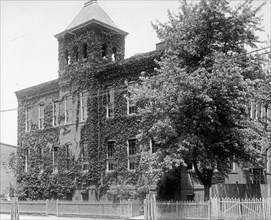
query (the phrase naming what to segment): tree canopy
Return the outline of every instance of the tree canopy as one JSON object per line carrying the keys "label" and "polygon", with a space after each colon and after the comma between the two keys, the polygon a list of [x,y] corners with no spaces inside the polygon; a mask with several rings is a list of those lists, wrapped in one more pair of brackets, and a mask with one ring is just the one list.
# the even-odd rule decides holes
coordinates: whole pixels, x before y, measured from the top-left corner
{"label": "tree canopy", "polygon": [[263,124],[249,119],[248,105],[255,97],[255,81],[263,76],[263,70],[261,61],[247,52],[247,47],[256,48],[258,41],[255,31],[260,29],[260,19],[257,15],[261,7],[253,8],[250,1],[246,1],[233,8],[227,0],[202,0],[196,4],[189,4],[183,0],[178,14],[169,12],[169,22],[153,24],[158,36],[165,43],[165,51],[161,60],[157,61],[159,66],[153,74],[142,74],[138,83],[129,87],[132,99],[137,101],[139,105],[139,113],[142,117],[141,128],[138,138],[143,142],[152,138],[161,145],[160,153],[156,154],[164,161],[160,165],[168,168],[185,166],[189,160],[195,167],[195,173],[205,188],[205,199],[209,200],[209,189],[212,184],[214,174],[217,170],[221,176],[225,176],[229,173],[232,162],[256,164],[261,163],[263,148],[267,147]]}

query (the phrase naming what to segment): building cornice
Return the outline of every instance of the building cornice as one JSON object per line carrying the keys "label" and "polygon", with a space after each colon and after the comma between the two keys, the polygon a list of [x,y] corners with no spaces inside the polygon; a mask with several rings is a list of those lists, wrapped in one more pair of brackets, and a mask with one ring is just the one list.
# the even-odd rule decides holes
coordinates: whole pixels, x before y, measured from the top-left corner
{"label": "building cornice", "polygon": [[18,99],[22,97],[29,96],[38,95],[36,94],[42,95],[54,93],[58,91],[59,91],[59,83],[58,79],[56,79],[51,81],[50,81],[40,84],[30,87],[17,91],[15,93]]}

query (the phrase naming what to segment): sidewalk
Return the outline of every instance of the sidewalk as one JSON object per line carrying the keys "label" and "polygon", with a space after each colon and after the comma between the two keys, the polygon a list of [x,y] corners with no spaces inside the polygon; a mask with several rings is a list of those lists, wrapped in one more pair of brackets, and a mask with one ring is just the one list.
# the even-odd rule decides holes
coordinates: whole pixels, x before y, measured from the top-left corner
{"label": "sidewalk", "polygon": [[[65,217],[47,216],[43,216],[25,215],[20,215],[20,220],[112,220],[109,218],[92,218],[86,217],[88,218],[76,217]],[[0,220],[11,220],[11,216],[7,214],[0,214]],[[122,220],[120,219],[113,219],[116,220]]]}

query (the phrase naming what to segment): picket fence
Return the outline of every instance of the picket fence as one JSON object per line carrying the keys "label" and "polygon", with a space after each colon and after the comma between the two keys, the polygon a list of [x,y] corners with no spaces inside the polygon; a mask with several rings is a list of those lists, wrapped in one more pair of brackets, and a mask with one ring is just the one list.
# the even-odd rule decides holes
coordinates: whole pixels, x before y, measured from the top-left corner
{"label": "picket fence", "polygon": [[[50,215],[63,216],[80,216],[84,217],[91,216],[101,216],[126,218],[130,218],[139,215],[139,202],[130,200],[126,201],[121,201],[120,203],[102,202],[81,202],[61,201],[55,200],[57,201],[51,201],[48,200],[44,201],[19,201],[19,213],[24,214]],[[11,213],[11,209],[12,203],[7,201],[0,201],[0,213]]]}
{"label": "picket fence", "polygon": [[264,220],[271,220],[271,198],[263,199],[234,199],[224,198],[226,199],[213,198],[207,202],[183,202],[185,201],[174,202],[156,201],[155,196],[151,195],[146,197],[144,209],[145,220],[190,220],[194,219],[201,220]]}

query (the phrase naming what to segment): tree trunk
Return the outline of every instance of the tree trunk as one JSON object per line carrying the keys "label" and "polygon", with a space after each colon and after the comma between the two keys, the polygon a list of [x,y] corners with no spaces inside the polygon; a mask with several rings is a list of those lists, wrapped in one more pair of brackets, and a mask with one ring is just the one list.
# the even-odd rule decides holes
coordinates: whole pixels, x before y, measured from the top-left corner
{"label": "tree trunk", "polygon": [[204,185],[204,201],[209,201],[210,197],[210,189],[211,185],[207,184],[208,185]]}

